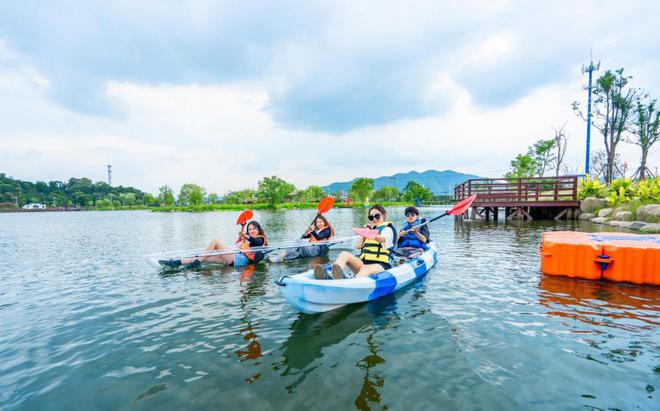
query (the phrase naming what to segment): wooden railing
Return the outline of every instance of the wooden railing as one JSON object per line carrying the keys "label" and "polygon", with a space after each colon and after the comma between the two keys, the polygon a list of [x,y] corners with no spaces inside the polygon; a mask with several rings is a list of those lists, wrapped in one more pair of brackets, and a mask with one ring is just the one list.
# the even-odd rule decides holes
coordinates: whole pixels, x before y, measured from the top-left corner
{"label": "wooden railing", "polygon": [[455,187],[454,194],[456,200],[460,200],[476,193],[477,197],[473,205],[477,206],[519,204],[577,202],[578,176],[562,176],[560,177],[523,178],[477,179],[468,180]]}

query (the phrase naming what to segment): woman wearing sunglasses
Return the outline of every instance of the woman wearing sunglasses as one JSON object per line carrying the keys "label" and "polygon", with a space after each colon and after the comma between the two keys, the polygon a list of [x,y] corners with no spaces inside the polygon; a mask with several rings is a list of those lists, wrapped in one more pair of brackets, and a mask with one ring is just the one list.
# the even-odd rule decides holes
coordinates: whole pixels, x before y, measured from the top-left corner
{"label": "woman wearing sunglasses", "polygon": [[[345,278],[344,269],[347,265],[355,275],[355,277],[361,277],[379,273],[392,268],[391,250],[396,242],[396,231],[392,223],[386,221],[387,212],[382,205],[374,205],[369,209],[368,216],[370,223],[367,227],[378,230],[378,235],[373,239],[369,239],[361,236],[355,247],[360,250],[359,258],[348,252],[342,252],[332,266],[330,274],[333,279],[341,279]],[[316,265],[314,272],[316,279],[326,279],[326,275],[325,268],[321,265]]]}

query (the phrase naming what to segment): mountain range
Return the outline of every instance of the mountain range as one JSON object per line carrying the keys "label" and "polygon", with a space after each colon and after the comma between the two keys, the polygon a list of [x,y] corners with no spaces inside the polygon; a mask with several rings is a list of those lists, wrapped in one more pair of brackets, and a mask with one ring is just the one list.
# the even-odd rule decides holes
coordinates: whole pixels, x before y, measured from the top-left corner
{"label": "mountain range", "polygon": [[[374,179],[374,189],[376,190],[384,186],[395,186],[401,191],[409,181],[414,181],[430,189],[432,193],[437,195],[446,194],[453,194],[453,187],[469,179],[482,177],[474,175],[461,173],[451,170],[438,171],[436,170],[429,170],[422,172],[413,171],[405,173],[399,173],[389,176],[382,176]],[[345,193],[348,192],[352,184],[354,180],[342,182],[335,182],[323,187],[324,191],[329,194],[333,194],[340,190]]]}

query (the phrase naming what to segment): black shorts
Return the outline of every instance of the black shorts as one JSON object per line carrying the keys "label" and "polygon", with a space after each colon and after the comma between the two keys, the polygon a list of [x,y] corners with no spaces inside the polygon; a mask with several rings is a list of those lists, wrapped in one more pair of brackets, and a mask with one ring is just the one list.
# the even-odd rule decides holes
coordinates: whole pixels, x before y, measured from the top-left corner
{"label": "black shorts", "polygon": [[365,265],[378,264],[382,266],[385,271],[386,271],[392,268],[392,267],[389,263],[377,262],[368,262],[364,261],[364,263]]}

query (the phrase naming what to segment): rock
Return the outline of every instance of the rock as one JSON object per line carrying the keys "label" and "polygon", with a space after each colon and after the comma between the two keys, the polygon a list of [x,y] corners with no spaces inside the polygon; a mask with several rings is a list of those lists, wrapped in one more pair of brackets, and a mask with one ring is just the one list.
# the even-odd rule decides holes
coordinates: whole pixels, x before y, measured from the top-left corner
{"label": "rock", "polygon": [[614,209],[615,214],[617,212],[626,211],[630,211],[630,207],[628,206],[619,206]]}
{"label": "rock", "polygon": [[628,228],[639,230],[646,226],[649,223],[647,223],[640,221],[633,221],[630,227]]}
{"label": "rock", "polygon": [[592,213],[598,209],[604,208],[607,204],[605,199],[601,199],[592,197],[584,198],[580,203],[580,208],[583,213]]}
{"label": "rock", "polygon": [[607,223],[607,224],[613,227],[626,228],[632,228],[632,226],[634,223],[630,221],[624,221],[612,220]]}
{"label": "rock", "polygon": [[641,231],[645,233],[650,233],[654,234],[656,233],[660,233],[660,223],[653,223],[649,224],[647,224],[639,231]]}
{"label": "rock", "polygon": [[614,216],[615,220],[624,221],[628,222],[633,220],[633,217],[632,212],[628,211],[619,211],[614,214]]}
{"label": "rock", "polygon": [[578,218],[580,220],[589,220],[595,217],[596,216],[592,213],[581,213]]}
{"label": "rock", "polygon": [[609,208],[604,208],[598,212],[598,217],[606,217],[610,216],[613,212],[613,209]]}
{"label": "rock", "polygon": [[590,221],[594,223],[603,224],[610,220],[609,219],[604,217],[597,217],[590,220]]}
{"label": "rock", "polygon": [[650,205],[641,206],[637,209],[636,213],[638,220],[654,223],[660,223],[660,204],[648,204]]}

